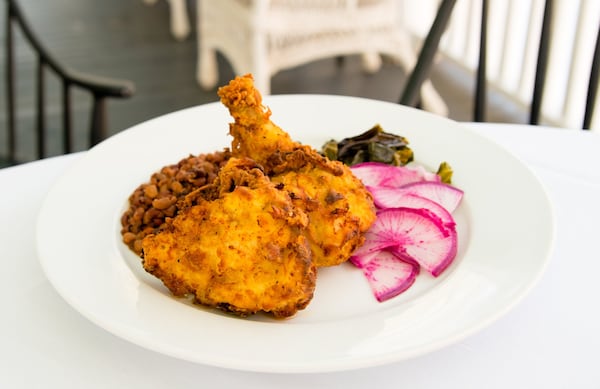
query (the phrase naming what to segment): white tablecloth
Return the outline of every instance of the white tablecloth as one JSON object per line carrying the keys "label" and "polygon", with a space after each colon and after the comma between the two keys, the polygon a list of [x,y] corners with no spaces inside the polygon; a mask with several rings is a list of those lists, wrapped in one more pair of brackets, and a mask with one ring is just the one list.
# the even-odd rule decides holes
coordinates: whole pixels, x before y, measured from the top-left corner
{"label": "white tablecloth", "polygon": [[54,158],[0,170],[0,259],[2,279],[0,283],[0,306],[3,310],[0,326],[0,388],[186,388],[191,387],[214,388],[365,388],[600,388],[600,249],[600,136],[592,133],[515,125],[469,124],[485,135],[508,147],[537,173],[546,187],[555,208],[557,225],[557,241],[550,263],[542,279],[522,302],[505,316],[477,334],[449,347],[415,359],[379,367],[334,373],[312,374],[265,374],[242,372],[194,364],[158,354],[129,343],[90,323],[64,302],[44,277],[36,256],[35,239],[36,216],[46,192],[56,178],[79,158],[79,154]]}

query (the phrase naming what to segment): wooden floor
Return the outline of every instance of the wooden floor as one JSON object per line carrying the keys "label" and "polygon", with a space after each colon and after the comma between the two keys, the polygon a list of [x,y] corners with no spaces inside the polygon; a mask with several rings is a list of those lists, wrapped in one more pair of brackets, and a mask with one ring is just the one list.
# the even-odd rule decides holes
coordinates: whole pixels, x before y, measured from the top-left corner
{"label": "wooden floor", "polygon": [[[131,80],[137,87],[133,98],[125,100],[112,100],[109,104],[109,127],[112,134],[149,119],[172,111],[217,100],[216,90],[203,91],[195,81],[195,65],[196,61],[195,30],[186,41],[178,42],[171,37],[169,30],[169,12],[166,0],[160,0],[153,6],[146,6],[141,0],[20,0],[26,15],[48,49],[67,66],[82,71],[104,76]],[[272,79],[272,93],[320,93],[359,96],[395,102],[398,98],[405,79],[403,71],[390,61],[385,61],[382,70],[370,76],[362,71],[358,58],[348,56],[341,67],[334,59],[322,60],[279,73]],[[18,45],[17,65],[19,80],[17,85],[18,101],[18,155],[21,162],[34,159],[32,130],[34,125],[34,67],[35,59],[21,39]],[[450,62],[442,60],[437,64],[432,76],[434,83],[449,105],[451,118],[458,120],[470,120],[472,78]],[[48,100],[52,102],[47,112],[51,128],[50,155],[60,154],[60,139],[56,129],[61,127],[58,100],[58,85],[49,84]],[[87,149],[85,133],[87,119],[85,107],[89,99],[83,94],[77,94],[75,126],[81,129],[76,140],[77,150]],[[0,157],[6,156],[6,99],[3,90],[0,101]],[[509,107],[508,113],[492,109],[491,120],[506,121],[520,120],[519,114]],[[234,75],[227,61],[220,57],[220,85],[226,82]],[[2,30],[0,39],[4,42],[5,13],[2,9]],[[195,1],[188,1],[192,19],[195,15]],[[4,49],[0,69],[4,75]]]}

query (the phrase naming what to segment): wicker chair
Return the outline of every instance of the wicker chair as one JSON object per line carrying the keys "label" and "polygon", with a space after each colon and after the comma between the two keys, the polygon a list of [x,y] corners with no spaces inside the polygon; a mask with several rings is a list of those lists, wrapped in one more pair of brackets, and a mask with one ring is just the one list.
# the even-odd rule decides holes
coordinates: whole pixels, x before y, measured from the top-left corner
{"label": "wicker chair", "polygon": [[[198,0],[197,42],[198,46],[197,80],[204,89],[214,88],[219,81],[216,52],[220,52],[228,60],[236,74],[252,73],[258,88],[265,94],[270,93],[270,78],[279,71],[319,59],[354,54],[362,54],[364,68],[371,73],[378,70],[381,62],[379,54],[386,54],[395,60],[409,73],[417,63],[417,54],[413,47],[409,36],[398,23],[397,0],[232,0],[204,1]],[[421,103],[424,108],[440,114],[446,114],[447,108],[427,78],[421,80]]]}
{"label": "wicker chair", "polygon": [[[189,35],[191,30],[187,7],[186,0],[168,0],[170,13],[170,28],[171,34],[176,40],[181,41],[185,40]],[[154,5],[158,0],[143,0],[146,5]]]}

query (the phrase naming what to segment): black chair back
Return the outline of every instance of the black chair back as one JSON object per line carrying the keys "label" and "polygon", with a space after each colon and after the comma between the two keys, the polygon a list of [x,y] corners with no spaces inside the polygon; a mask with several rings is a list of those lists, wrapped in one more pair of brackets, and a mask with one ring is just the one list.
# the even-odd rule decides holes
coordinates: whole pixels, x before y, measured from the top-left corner
{"label": "black chair back", "polygon": [[94,145],[107,137],[106,98],[126,98],[132,96],[134,92],[134,85],[128,81],[109,79],[81,73],[66,67],[45,48],[26,18],[17,0],[6,0],[7,7],[6,18],[6,82],[7,104],[7,136],[8,152],[7,159],[9,164],[16,164],[20,162],[17,156],[18,141],[17,137],[16,106],[17,101],[15,88],[16,82],[15,51],[15,28],[19,28],[26,40],[33,50],[37,58],[36,75],[36,108],[36,152],[37,158],[44,158],[47,154],[46,93],[46,71],[52,71],[58,78],[62,86],[62,122],[63,152],[68,153],[73,151],[72,88],[76,87],[90,93],[92,97],[91,117],[89,135],[89,146]]}

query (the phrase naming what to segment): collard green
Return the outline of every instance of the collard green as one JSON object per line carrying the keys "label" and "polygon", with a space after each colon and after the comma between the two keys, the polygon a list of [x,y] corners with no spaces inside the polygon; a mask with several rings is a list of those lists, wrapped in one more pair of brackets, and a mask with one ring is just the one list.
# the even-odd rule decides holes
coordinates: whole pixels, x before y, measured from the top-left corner
{"label": "collard green", "polygon": [[331,140],[323,144],[322,153],[330,159],[341,161],[350,166],[363,162],[380,162],[400,166],[405,165],[413,160],[413,152],[408,146],[408,140],[401,136],[385,132],[381,126],[378,124],[360,135],[343,139],[339,143],[335,140]]}

